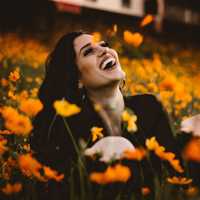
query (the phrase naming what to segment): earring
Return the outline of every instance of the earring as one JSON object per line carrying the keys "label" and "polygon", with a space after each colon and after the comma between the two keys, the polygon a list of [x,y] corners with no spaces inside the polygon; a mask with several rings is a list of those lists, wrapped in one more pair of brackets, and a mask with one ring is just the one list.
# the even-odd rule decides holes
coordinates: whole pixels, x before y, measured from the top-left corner
{"label": "earring", "polygon": [[83,88],[83,84],[79,79],[78,84],[78,88],[81,89]]}
{"label": "earring", "polygon": [[86,96],[85,89],[82,82],[79,80],[78,83],[78,87],[80,92],[81,100],[84,101]]}

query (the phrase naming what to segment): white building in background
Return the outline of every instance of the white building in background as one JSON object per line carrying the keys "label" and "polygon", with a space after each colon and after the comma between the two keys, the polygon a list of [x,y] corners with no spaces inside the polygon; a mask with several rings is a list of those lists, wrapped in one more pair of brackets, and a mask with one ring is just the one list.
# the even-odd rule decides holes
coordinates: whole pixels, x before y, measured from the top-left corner
{"label": "white building in background", "polygon": [[93,9],[106,11],[116,13],[128,15],[132,16],[136,16],[140,17],[144,16],[144,0],[51,0],[57,3],[58,10],[59,9],[65,11],[69,11],[80,12],[80,8],[83,7]]}
{"label": "white building in background", "polygon": [[[54,2],[55,2],[58,9],[59,10],[65,12],[81,13],[81,8],[85,8],[105,11],[113,13],[117,13],[131,16],[142,17],[145,15],[145,0],[50,0]],[[192,9],[189,9],[180,5],[180,2],[176,4],[176,3],[171,5],[169,1],[167,0],[163,0],[163,1],[165,5],[165,13],[164,18],[170,21],[174,21],[179,22],[186,24],[200,25],[200,13]],[[196,0],[196,1],[200,1],[200,0]],[[159,2],[159,0],[156,1]]]}

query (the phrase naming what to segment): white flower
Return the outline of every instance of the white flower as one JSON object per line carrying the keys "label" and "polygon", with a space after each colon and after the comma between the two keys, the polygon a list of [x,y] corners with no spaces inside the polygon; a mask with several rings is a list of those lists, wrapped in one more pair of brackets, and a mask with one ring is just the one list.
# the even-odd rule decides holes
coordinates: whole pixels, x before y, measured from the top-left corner
{"label": "white flower", "polygon": [[200,136],[200,114],[199,114],[197,115],[196,115],[192,117],[186,119],[181,122],[181,126],[180,130],[185,132],[188,133],[192,132],[194,136]]}
{"label": "white flower", "polygon": [[108,162],[113,159],[119,159],[123,157],[123,154],[125,150],[134,150],[135,148],[131,142],[125,138],[120,136],[108,136],[101,139],[97,142],[90,148],[86,149],[84,153],[87,156],[92,156],[99,153],[102,155],[100,159],[100,161],[104,162]]}

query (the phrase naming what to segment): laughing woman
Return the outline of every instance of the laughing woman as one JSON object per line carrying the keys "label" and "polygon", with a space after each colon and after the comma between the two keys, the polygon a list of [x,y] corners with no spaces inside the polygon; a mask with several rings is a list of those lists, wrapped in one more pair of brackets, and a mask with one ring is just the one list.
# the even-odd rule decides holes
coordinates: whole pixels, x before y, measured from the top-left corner
{"label": "laughing woman", "polygon": [[[82,109],[79,114],[66,118],[68,124],[72,133],[76,143],[79,143],[80,139],[87,141],[90,136],[90,131],[92,127],[103,127],[103,136],[121,136],[127,139],[137,148],[138,144],[145,146],[145,139],[155,136],[160,144],[165,146],[166,150],[177,153],[176,147],[168,119],[159,101],[153,95],[139,95],[126,97],[121,93],[120,85],[125,78],[125,74],[121,67],[117,53],[114,49],[110,48],[106,42],[102,41],[97,43],[93,42],[93,36],[89,34],[81,32],[73,32],[63,36],[59,41],[49,57],[46,66],[46,75],[43,83],[39,91],[39,97],[45,107],[36,117],[34,121],[34,130],[31,139],[31,145],[36,157],[43,163],[65,174],[65,179],[61,182],[57,183],[53,181],[46,184],[38,183],[37,189],[38,199],[45,199],[60,200],[69,199],[70,195],[70,177],[72,166],[77,159],[76,152],[73,143],[64,123],[63,118],[56,114],[53,105],[55,100],[65,99],[70,102],[78,105]],[[139,178],[141,174],[136,165],[133,171],[133,177],[122,187],[118,185],[108,185],[103,187],[102,199],[110,198],[114,199],[120,190],[122,199],[131,199],[130,193],[134,191],[139,194],[139,187],[145,185],[152,186],[152,171],[146,162],[143,166],[143,182]],[[127,107],[134,111],[137,117],[137,132],[134,134],[130,134],[123,129],[121,116],[123,111]],[[156,171],[159,176],[162,174],[161,162],[154,154],[151,157],[153,171]],[[75,185],[77,192],[81,189],[81,185],[77,181]],[[96,198],[96,189],[93,190],[94,195],[92,199]],[[101,109],[95,109],[95,105],[100,105]]]}

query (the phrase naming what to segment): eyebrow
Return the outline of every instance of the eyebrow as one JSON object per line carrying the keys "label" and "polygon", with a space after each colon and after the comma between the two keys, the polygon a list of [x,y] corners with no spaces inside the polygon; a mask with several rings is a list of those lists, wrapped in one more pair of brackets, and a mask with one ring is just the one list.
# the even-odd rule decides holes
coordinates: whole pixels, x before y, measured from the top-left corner
{"label": "eyebrow", "polygon": [[81,52],[84,48],[85,48],[91,45],[91,43],[88,43],[82,47],[81,48],[79,52],[79,56]]}

